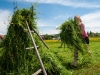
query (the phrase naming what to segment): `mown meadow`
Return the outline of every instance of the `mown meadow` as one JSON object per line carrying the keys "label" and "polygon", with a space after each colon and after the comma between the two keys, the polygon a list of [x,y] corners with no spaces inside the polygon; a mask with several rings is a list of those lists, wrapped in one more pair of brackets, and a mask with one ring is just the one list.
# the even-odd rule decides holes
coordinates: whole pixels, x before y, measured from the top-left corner
{"label": "mown meadow", "polygon": [[[63,66],[65,66],[66,70],[68,70],[71,74],[72,75],[100,75],[100,46],[99,48],[100,44],[100,37],[98,38],[90,38],[90,41],[89,48],[92,54],[92,57],[91,57],[87,54],[83,54],[83,56],[80,52],[79,55],[78,61],[78,65],[79,66],[75,67],[70,66],[70,65],[73,60],[73,50],[71,50],[65,45],[64,44],[62,48],[59,48],[59,47],[61,43],[59,40],[44,40],[45,42],[48,46],[50,48],[49,51],[54,54],[57,59],[58,57],[58,59]],[[45,52],[47,50],[48,52],[48,50],[45,46],[44,48]],[[0,48],[0,56],[2,56],[2,52]]]}
{"label": "mown meadow", "polygon": [[73,60],[73,51],[69,49],[65,44],[65,47],[64,44],[62,48],[57,48],[60,46],[61,42],[57,40],[45,40],[45,41],[49,47],[51,52],[54,53],[59,60],[62,64],[63,65],[65,66],[67,70],[71,72],[72,75],[100,75],[100,37],[94,37],[96,38],[92,37],[94,38],[89,38],[90,40],[89,48],[92,54],[92,56],[90,56],[87,54],[86,53],[82,55],[83,54],[79,53],[78,64],[78,65],[79,66],[75,67],[70,66],[70,65]]}

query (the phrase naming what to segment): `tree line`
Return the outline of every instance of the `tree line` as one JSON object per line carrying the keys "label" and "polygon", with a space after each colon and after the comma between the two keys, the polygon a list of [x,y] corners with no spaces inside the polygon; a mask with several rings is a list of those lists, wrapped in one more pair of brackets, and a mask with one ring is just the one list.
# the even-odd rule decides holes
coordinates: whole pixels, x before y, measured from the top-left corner
{"label": "tree line", "polygon": [[[48,40],[59,39],[60,35],[59,37],[59,34],[54,34],[52,35],[46,34],[40,36],[45,40]],[[100,33],[96,32],[89,31],[91,32],[87,32],[87,33],[89,36],[90,37],[100,37]]]}
{"label": "tree line", "polygon": [[91,32],[87,32],[87,33],[89,36],[90,37],[100,37],[100,33],[96,32],[89,31]]}

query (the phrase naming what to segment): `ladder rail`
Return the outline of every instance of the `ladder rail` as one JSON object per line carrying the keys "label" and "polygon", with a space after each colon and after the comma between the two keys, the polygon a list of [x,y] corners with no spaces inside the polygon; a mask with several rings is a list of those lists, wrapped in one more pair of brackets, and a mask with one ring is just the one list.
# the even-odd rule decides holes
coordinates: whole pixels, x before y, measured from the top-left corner
{"label": "ladder rail", "polygon": [[44,75],[47,75],[46,71],[42,62],[40,55],[38,51],[34,40],[32,34],[28,25],[28,24],[27,20],[26,23],[30,36],[32,40],[33,45],[37,55],[39,61],[41,65],[42,70]]}
{"label": "ladder rail", "polygon": [[41,37],[33,27],[33,30],[37,35],[43,43],[47,48],[48,50],[49,48],[46,43],[45,43]]}
{"label": "ladder rail", "polygon": [[[45,43],[41,37],[34,28],[33,31],[30,31],[37,34],[37,35],[45,46],[46,46],[47,49],[49,49],[49,48],[46,43]],[[29,30],[25,29],[23,30],[27,31]]]}
{"label": "ladder rail", "polygon": [[39,75],[37,74],[41,73],[42,69],[40,69],[33,74],[31,75]]}

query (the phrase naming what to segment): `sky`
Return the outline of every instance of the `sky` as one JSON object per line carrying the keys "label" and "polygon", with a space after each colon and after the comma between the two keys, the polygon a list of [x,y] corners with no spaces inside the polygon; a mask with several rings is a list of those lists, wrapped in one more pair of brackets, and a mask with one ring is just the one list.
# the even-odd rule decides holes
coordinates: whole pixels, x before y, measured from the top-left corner
{"label": "sky", "polygon": [[79,15],[80,16],[82,20],[85,25],[85,29],[88,33],[89,32],[91,31],[96,33],[96,32],[100,33],[100,0],[0,0],[0,33],[6,35],[7,31],[8,26],[9,28],[9,24],[12,14],[13,16],[14,11],[14,7],[17,5],[20,9],[25,8],[30,8],[33,4],[37,2],[37,5],[35,6],[35,10],[37,13],[37,21],[36,19],[38,30],[39,28],[39,32],[42,36],[42,34],[58,34],[59,32],[59,30],[55,29],[59,26],[67,20],[68,20],[69,17],[73,19],[75,15]]}

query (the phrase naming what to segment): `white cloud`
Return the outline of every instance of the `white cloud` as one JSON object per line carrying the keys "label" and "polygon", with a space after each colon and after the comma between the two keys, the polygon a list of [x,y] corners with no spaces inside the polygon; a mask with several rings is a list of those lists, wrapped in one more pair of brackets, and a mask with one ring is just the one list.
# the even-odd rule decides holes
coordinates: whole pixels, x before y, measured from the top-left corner
{"label": "white cloud", "polygon": [[59,30],[56,30],[56,28],[58,25],[58,23],[54,22],[52,21],[54,20],[39,20],[38,19],[37,24],[40,34],[55,34],[59,33]]}
{"label": "white cloud", "polygon": [[46,34],[58,34],[59,32],[59,30],[51,29],[46,29],[43,31],[44,30],[40,30],[40,33],[41,35]]}
{"label": "white cloud", "polygon": [[41,19],[37,20],[37,25],[40,27],[48,27],[52,26],[53,27],[61,25],[61,23],[62,23],[66,20],[72,15],[69,14],[61,14],[57,16],[53,16],[49,19]]}
{"label": "white cloud", "polygon": [[[37,25],[38,25],[38,27],[40,27],[40,29],[39,28],[41,34],[56,34],[59,33],[59,30],[56,30],[56,27],[61,25],[63,22],[58,22],[61,21],[63,19],[64,22],[67,18],[64,18],[65,16],[62,15],[59,15],[50,20],[39,20]],[[92,12],[81,16],[81,18],[84,24],[85,24],[85,27],[86,27],[86,31],[92,31],[92,32],[100,32],[100,11],[91,12]],[[44,28],[46,27],[47,29],[42,30],[41,27]],[[58,23],[56,23],[57,21]],[[52,27],[52,28],[49,27]],[[51,21],[52,20],[52,21]],[[53,29],[52,29],[53,28]]]}
{"label": "white cloud", "polygon": [[[64,21],[68,18],[68,14],[63,14],[63,15],[61,14],[59,15],[54,17],[53,16],[51,20],[48,19],[44,20],[43,19],[38,21],[37,24],[39,28],[41,34],[47,34],[45,33],[51,34],[58,33],[57,29],[56,31],[56,26],[59,26],[61,24],[61,20]],[[90,2],[84,2],[88,0],[17,0],[19,1],[34,2],[43,3],[58,4],[67,6],[78,7],[93,8],[100,8],[99,1],[97,4],[96,1],[94,3],[92,2],[93,0]],[[97,12],[91,12],[93,13],[86,14],[82,16],[81,17],[83,21],[84,25],[85,23],[86,29],[87,31],[100,32],[100,28],[99,30],[100,26],[100,11],[95,11]],[[9,11],[4,10],[6,11],[0,10],[0,17],[3,17],[1,18],[0,19],[0,33],[5,33],[5,31],[7,27],[4,23],[5,20],[7,22],[8,21],[6,17],[9,16]],[[42,30],[44,29],[40,29],[44,27],[46,29]]]}
{"label": "white cloud", "polygon": [[47,27],[52,25],[49,21],[45,20],[38,20],[37,22],[37,26],[40,27]]}
{"label": "white cloud", "polygon": [[5,10],[0,9],[0,33],[2,34],[6,34],[7,30],[8,20],[8,16],[10,16],[10,11],[6,10]]}
{"label": "white cloud", "polygon": [[82,16],[81,17],[84,23],[86,28],[87,28],[88,31],[99,32],[100,32],[100,28],[99,30],[100,26],[100,11],[95,11],[97,12],[93,12]]}
{"label": "white cloud", "polygon": [[55,20],[64,20],[68,19],[71,15],[69,14],[61,14],[52,18]]}
{"label": "white cloud", "polygon": [[90,1],[86,2],[86,0],[24,0],[27,2],[33,2],[44,3],[57,4],[68,6],[76,7],[80,7],[91,8],[100,8],[100,6],[98,2],[97,4],[95,0],[95,2],[91,1],[90,3]]}

